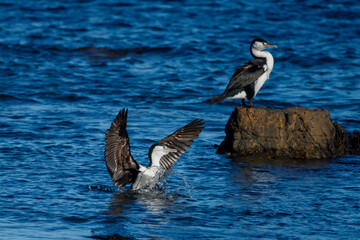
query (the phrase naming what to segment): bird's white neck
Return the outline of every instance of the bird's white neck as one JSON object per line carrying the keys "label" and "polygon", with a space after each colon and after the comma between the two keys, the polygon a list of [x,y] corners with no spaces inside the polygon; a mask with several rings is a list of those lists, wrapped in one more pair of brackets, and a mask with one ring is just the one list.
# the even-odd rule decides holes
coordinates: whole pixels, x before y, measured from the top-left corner
{"label": "bird's white neck", "polygon": [[254,48],[252,48],[251,51],[252,56],[255,58],[265,58],[266,60],[267,69],[268,69],[270,73],[273,68],[274,64],[274,59],[270,52],[264,51],[260,51]]}
{"label": "bird's white neck", "polygon": [[159,167],[160,165],[160,160],[163,155],[163,153],[159,151],[153,151],[151,154],[151,165],[152,167],[155,166]]}

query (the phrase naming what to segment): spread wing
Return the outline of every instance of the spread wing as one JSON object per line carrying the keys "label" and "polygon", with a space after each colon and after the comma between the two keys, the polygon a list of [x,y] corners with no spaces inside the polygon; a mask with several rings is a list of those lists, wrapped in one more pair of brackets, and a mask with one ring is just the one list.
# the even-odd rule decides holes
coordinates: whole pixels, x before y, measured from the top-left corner
{"label": "spread wing", "polygon": [[106,131],[105,140],[106,144],[104,153],[106,165],[113,182],[117,186],[124,186],[135,181],[136,177],[138,173],[139,165],[133,158],[130,151],[130,147],[128,134],[126,129],[127,121],[127,117],[128,109],[121,109],[117,116],[113,121],[110,128]]}
{"label": "spread wing", "polygon": [[225,92],[231,92],[231,91],[243,88],[248,85],[256,81],[261,75],[265,73],[264,68],[263,66],[266,64],[266,60],[261,58],[259,58],[248,62],[244,64],[244,65],[237,68],[231,78],[230,81],[225,90]]}
{"label": "spread wing", "polygon": [[196,119],[185,126],[179,129],[170,135],[162,139],[159,143],[160,144],[168,146],[169,148],[176,149],[178,152],[171,152],[161,157],[160,161],[160,165],[166,170],[170,170],[179,157],[188,149],[193,142],[193,140],[197,138],[204,127],[201,126],[204,124],[203,120]]}

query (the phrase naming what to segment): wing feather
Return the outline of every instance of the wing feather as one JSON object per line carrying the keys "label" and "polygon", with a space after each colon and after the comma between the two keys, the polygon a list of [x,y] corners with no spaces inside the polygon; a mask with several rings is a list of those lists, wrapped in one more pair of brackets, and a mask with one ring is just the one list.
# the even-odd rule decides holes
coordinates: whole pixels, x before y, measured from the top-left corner
{"label": "wing feather", "polygon": [[138,173],[139,165],[133,158],[130,151],[130,147],[128,134],[126,129],[127,121],[127,117],[128,109],[123,109],[119,111],[117,117],[113,121],[110,127],[106,132],[105,139],[106,144],[104,153],[106,165],[113,182],[117,186],[124,186],[131,183],[135,180]]}
{"label": "wing feather", "polygon": [[178,152],[171,152],[161,157],[160,161],[160,165],[166,170],[170,170],[175,163],[178,159],[190,146],[193,142],[193,140],[197,138],[204,127],[203,126],[204,122],[200,119],[196,119],[185,126],[179,129],[170,135],[166,137],[159,141],[159,144],[165,145],[172,149],[176,149]]}
{"label": "wing feather", "polygon": [[248,62],[244,64],[244,65],[237,68],[231,78],[225,90],[226,95],[230,94],[230,96],[232,92],[238,93],[239,89],[241,89],[250,84],[256,81],[261,75],[265,73],[264,68],[264,64],[266,64],[266,60],[261,58],[259,58]]}

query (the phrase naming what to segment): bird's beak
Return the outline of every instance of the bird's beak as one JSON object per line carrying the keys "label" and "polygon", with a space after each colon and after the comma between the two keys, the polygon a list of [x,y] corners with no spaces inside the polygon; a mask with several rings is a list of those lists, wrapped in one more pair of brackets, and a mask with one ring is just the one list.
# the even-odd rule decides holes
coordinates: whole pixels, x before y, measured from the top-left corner
{"label": "bird's beak", "polygon": [[164,149],[164,152],[167,153],[173,152],[177,152],[177,150],[175,149],[168,148]]}
{"label": "bird's beak", "polygon": [[277,45],[272,44],[268,44],[267,43],[266,48],[268,48],[272,47],[277,48]]}

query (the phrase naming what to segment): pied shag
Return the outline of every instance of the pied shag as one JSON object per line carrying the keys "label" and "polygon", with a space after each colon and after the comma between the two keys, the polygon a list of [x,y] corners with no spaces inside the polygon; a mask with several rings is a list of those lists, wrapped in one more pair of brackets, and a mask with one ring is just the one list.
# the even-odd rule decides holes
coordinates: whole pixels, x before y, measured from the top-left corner
{"label": "pied shag", "polygon": [[133,190],[138,190],[146,187],[151,189],[167,171],[170,170],[179,157],[185,152],[199,135],[203,128],[202,125],[204,124],[203,120],[196,119],[150,147],[148,154],[150,161],[149,167],[142,166],[135,161],[131,154],[128,134],[126,129],[127,123],[127,119],[128,109],[121,109],[109,128],[106,132],[105,139],[106,144],[104,153],[106,165],[113,182],[117,187],[122,187],[128,184],[132,183],[131,188]]}
{"label": "pied shag", "polygon": [[265,81],[269,79],[270,74],[273,68],[274,62],[273,56],[268,52],[262,50],[272,47],[278,47],[275,45],[269,44],[268,42],[259,38],[255,38],[252,42],[250,46],[250,52],[254,59],[237,68],[231,78],[224,92],[220,95],[211,98],[205,101],[211,104],[217,103],[227,99],[242,99],[242,105],[246,106],[245,102],[245,98],[249,99],[250,107],[253,107],[253,103],[252,99],[256,96],[258,92],[265,82]]}

